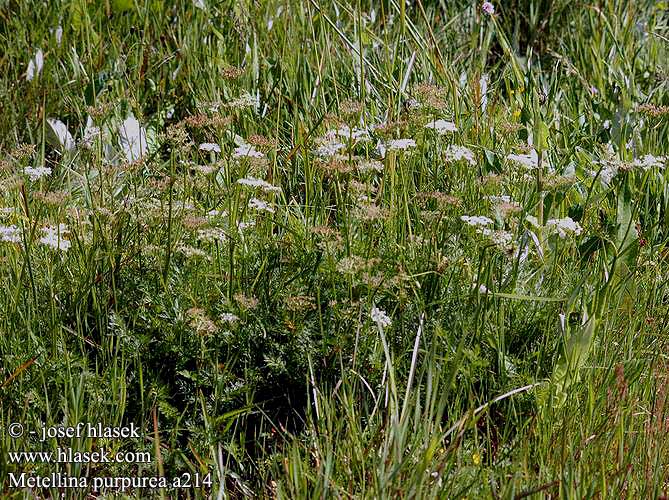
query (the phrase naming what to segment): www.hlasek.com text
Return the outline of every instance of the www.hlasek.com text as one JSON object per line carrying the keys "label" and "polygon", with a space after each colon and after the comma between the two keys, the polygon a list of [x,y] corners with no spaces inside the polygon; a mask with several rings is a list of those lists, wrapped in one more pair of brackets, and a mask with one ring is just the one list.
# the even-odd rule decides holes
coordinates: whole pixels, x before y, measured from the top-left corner
{"label": "www.hlasek.com text", "polygon": [[54,451],[12,451],[8,452],[8,457],[9,463],[17,464],[22,463],[151,463],[152,457],[150,452],[145,452],[121,451],[114,453],[109,452],[106,448],[102,447],[95,451],[75,451],[71,448],[58,448]]}

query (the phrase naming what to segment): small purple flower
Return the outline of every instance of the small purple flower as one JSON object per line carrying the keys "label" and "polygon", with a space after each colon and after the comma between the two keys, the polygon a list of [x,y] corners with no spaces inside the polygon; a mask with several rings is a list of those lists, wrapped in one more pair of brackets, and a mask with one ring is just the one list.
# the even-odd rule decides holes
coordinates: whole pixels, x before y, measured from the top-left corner
{"label": "small purple flower", "polygon": [[494,14],[495,10],[495,9],[492,3],[486,1],[482,4],[482,8],[484,12],[490,15]]}

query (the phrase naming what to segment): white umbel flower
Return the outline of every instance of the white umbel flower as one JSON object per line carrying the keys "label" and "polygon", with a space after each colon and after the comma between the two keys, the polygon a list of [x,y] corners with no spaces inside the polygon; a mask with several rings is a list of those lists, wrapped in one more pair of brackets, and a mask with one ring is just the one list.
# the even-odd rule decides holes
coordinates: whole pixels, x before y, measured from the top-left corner
{"label": "white umbel flower", "polygon": [[644,170],[657,167],[658,168],[664,168],[667,158],[662,156],[658,157],[648,154],[640,158],[634,159],[633,166],[641,168]]}
{"label": "white umbel flower", "polygon": [[234,323],[238,321],[239,317],[232,313],[226,312],[221,314],[220,319],[222,322],[229,323]]}
{"label": "white umbel flower", "polygon": [[238,109],[245,108],[253,108],[257,110],[260,106],[260,102],[259,95],[254,96],[247,92],[238,98],[234,99],[226,104],[227,107]]}
{"label": "white umbel flower", "polygon": [[327,143],[320,146],[314,151],[317,156],[324,157],[331,157],[337,154],[341,149],[345,148],[345,144],[337,142],[330,142],[332,143]]}
{"label": "white umbel flower", "polygon": [[463,221],[469,225],[474,227],[478,227],[487,226],[493,224],[493,220],[487,217],[483,216],[470,216],[464,215],[459,218]]}
{"label": "white umbel flower", "polygon": [[281,192],[281,188],[273,185],[261,179],[256,178],[251,176],[247,176],[247,177],[237,180],[238,184],[250,187],[259,188],[266,192],[272,192],[276,193]]}
{"label": "white umbel flower", "polygon": [[87,147],[91,147],[97,137],[101,135],[101,129],[94,125],[92,118],[88,116],[82,139],[81,140],[80,144]]}
{"label": "white umbel flower", "polygon": [[454,145],[450,145],[446,151],[446,157],[447,161],[453,162],[458,161],[466,161],[472,166],[476,166],[476,161],[473,152],[469,148],[462,146]]}
{"label": "white umbel flower", "polygon": [[212,227],[198,230],[197,235],[197,239],[201,241],[210,243],[216,241],[224,242],[228,239],[227,235],[223,229],[216,227]]}
{"label": "white umbel flower", "polygon": [[379,173],[383,171],[384,167],[383,163],[377,160],[365,160],[361,162],[357,165],[358,170],[362,173],[371,172],[375,172]]}
{"label": "white umbel flower", "polygon": [[228,213],[226,210],[219,210],[213,209],[209,211],[208,210],[207,215],[209,217],[227,217]]}
{"label": "white umbel flower", "polygon": [[338,137],[342,137],[348,139],[360,141],[365,141],[370,139],[369,133],[368,129],[364,128],[351,128],[345,125],[337,129],[329,130],[325,135],[325,140],[332,140]]}
{"label": "white umbel flower", "polygon": [[45,176],[51,175],[52,169],[48,167],[24,167],[24,174],[28,175],[31,181],[36,181]]}
{"label": "white umbel flower", "polygon": [[250,220],[252,221],[242,221],[237,224],[237,227],[240,234],[244,233],[245,230],[249,228],[255,227],[256,223],[254,220]]}
{"label": "white umbel flower", "polygon": [[477,229],[477,232],[489,239],[493,244],[497,246],[503,250],[509,250],[512,246],[513,236],[510,232],[503,230],[493,230],[485,227]]}
{"label": "white umbel flower", "polygon": [[386,312],[380,309],[375,306],[373,306],[370,312],[370,316],[373,321],[379,326],[385,328],[391,325],[392,321],[386,313]]}
{"label": "white umbel flower", "polygon": [[13,243],[19,243],[21,240],[21,236],[20,231],[15,225],[5,226],[0,225],[0,241],[4,242]]}
{"label": "white umbel flower", "polygon": [[[599,180],[602,185],[606,188],[610,185],[613,179],[618,173],[618,168],[610,165],[603,168],[600,172]],[[596,175],[596,172],[593,172],[593,175]]]}
{"label": "white umbel flower", "polygon": [[621,162],[617,160],[607,159],[593,161],[597,165],[602,165],[601,169],[597,169],[588,171],[589,175],[592,177],[598,176],[600,182],[604,188],[608,188],[612,181],[619,173]]}
{"label": "white umbel flower", "polygon": [[40,240],[41,243],[54,249],[59,250],[64,252],[68,251],[71,245],[70,241],[64,238],[64,235],[69,232],[67,225],[61,223],[57,227],[47,226],[41,229],[44,235]]}
{"label": "white umbel flower", "polygon": [[486,198],[486,199],[493,203],[499,204],[502,203],[511,203],[512,201],[511,197],[508,195],[489,195],[484,197]]}
{"label": "white umbel flower", "polygon": [[275,209],[266,201],[255,198],[250,198],[248,205],[249,208],[261,211],[265,211],[271,213],[275,213]]}
{"label": "white umbel flower", "polygon": [[375,150],[378,155],[382,158],[385,158],[387,150],[385,143],[379,140],[376,145]]}
{"label": "white umbel flower", "polygon": [[259,159],[264,157],[264,153],[257,151],[252,145],[244,144],[234,149],[233,158],[244,158],[242,157],[251,158],[257,158]]}
{"label": "white umbel flower", "polygon": [[203,143],[199,145],[199,150],[210,152],[220,153],[221,149],[219,145],[215,143]]}
{"label": "white umbel flower", "polygon": [[536,150],[532,149],[529,154],[509,154],[506,158],[529,169],[537,168],[538,164],[538,154]]}
{"label": "white umbel flower", "polygon": [[416,147],[416,142],[412,139],[404,138],[406,139],[397,139],[389,140],[386,144],[386,148],[389,150],[404,150]]}
{"label": "white umbel flower", "polygon": [[546,228],[551,228],[555,230],[561,238],[565,238],[569,233],[572,233],[579,236],[582,232],[582,228],[578,222],[573,221],[570,217],[560,219],[549,219],[546,224]]}
{"label": "white umbel flower", "polygon": [[432,129],[440,135],[444,135],[450,132],[456,132],[457,128],[453,122],[448,121],[441,119],[437,119],[439,120],[432,121],[425,125],[425,128]]}

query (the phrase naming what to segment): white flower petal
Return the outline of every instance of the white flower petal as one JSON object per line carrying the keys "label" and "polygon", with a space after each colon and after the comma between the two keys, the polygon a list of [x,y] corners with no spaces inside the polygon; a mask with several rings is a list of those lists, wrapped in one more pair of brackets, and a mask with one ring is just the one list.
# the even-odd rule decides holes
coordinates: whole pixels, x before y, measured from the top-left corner
{"label": "white flower petal", "polygon": [[37,49],[35,56],[29,61],[28,67],[26,73],[26,79],[31,82],[34,78],[38,77],[41,72],[43,66],[44,60],[43,53],[41,49]]}
{"label": "white flower petal", "polygon": [[147,144],[146,129],[142,127],[136,118],[131,113],[119,128],[119,143],[124,152],[127,161],[131,163],[140,159],[147,153]]}
{"label": "white flower petal", "polygon": [[58,142],[64,151],[69,151],[75,149],[75,142],[73,137],[70,133],[66,125],[61,121],[57,119],[50,118],[47,119],[47,123],[50,127]]}

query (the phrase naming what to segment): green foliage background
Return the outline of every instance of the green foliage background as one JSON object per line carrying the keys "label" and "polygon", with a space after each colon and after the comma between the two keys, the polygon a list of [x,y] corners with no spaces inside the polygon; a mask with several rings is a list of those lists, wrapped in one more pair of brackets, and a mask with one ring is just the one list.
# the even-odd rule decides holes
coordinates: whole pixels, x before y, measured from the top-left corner
{"label": "green foliage background", "polygon": [[[146,475],[213,472],[214,488],[180,493],[197,498],[211,496],[508,498],[549,494],[570,497],[659,496],[667,491],[667,261],[669,191],[665,168],[630,168],[637,157],[668,155],[667,2],[602,0],[590,2],[520,0],[495,3],[495,17],[485,16],[478,2],[214,2],[111,1],[74,0],[47,2],[0,1],[0,205],[16,209],[0,222],[22,227],[22,244],[0,243],[0,424],[19,421],[31,428],[83,421],[141,425],[146,439],[115,445],[161,455],[149,466],[120,464],[98,469],[57,466],[71,474]],[[50,133],[47,118],[59,118],[79,140],[90,115],[112,135],[130,112],[146,127],[150,154],[138,165],[107,166],[103,143],[63,153]],[[354,145],[334,167],[313,157],[317,138],[335,125],[367,125],[396,121],[388,132],[376,131],[373,139],[412,137],[419,144],[414,152],[388,153],[380,175],[351,168],[361,158],[377,158],[375,143]],[[526,216],[541,214],[539,223],[568,216],[582,225],[584,233],[564,239],[539,232],[541,255],[532,249],[527,265],[479,236],[459,218],[467,214],[492,216],[498,229],[512,232],[516,246],[533,248]],[[249,192],[235,181],[254,174],[283,189],[274,199],[276,213],[257,215],[255,228],[239,234],[235,224],[250,219]],[[525,146],[531,135],[555,175],[574,172],[568,186],[522,175],[505,157]],[[185,203],[201,218],[212,210],[225,210],[226,241],[198,242]],[[13,499],[34,494],[9,489],[6,476],[22,468],[6,461],[7,451],[43,446],[0,433],[0,474],[4,494]],[[61,254],[38,245],[40,225],[68,222],[72,249]],[[235,137],[266,137],[266,165],[231,159]],[[588,174],[599,170],[609,142],[623,168],[608,186]],[[513,221],[496,214],[486,196],[509,194],[520,206]],[[441,138],[422,126],[435,118],[453,119],[459,131]],[[447,160],[446,150],[453,143],[473,150],[477,166]],[[25,71],[37,48],[45,52],[40,77],[26,82]],[[28,165],[52,167],[53,175],[31,183],[20,172]],[[359,199],[364,194],[383,210],[380,218],[361,216]],[[259,109],[224,107],[246,92],[259,98]],[[373,305],[387,311],[393,325],[380,329],[369,317]],[[202,126],[183,125],[192,116],[222,117],[224,121]],[[130,491],[128,497],[174,496],[176,491]],[[192,145],[185,145],[168,134],[180,123]],[[213,175],[196,176],[193,164],[216,164]],[[222,145],[220,156],[197,150],[204,141]],[[192,258],[178,250],[181,244],[200,249],[207,258]],[[481,109],[481,79],[488,75],[487,109]],[[84,451],[104,443],[87,440],[67,444]],[[218,319],[228,311],[240,317],[232,325]],[[59,204],[44,201],[50,191],[65,197]],[[52,465],[30,465],[32,473],[56,470]],[[33,154],[19,153],[21,143],[36,146]],[[53,30],[64,27],[60,44]]]}

